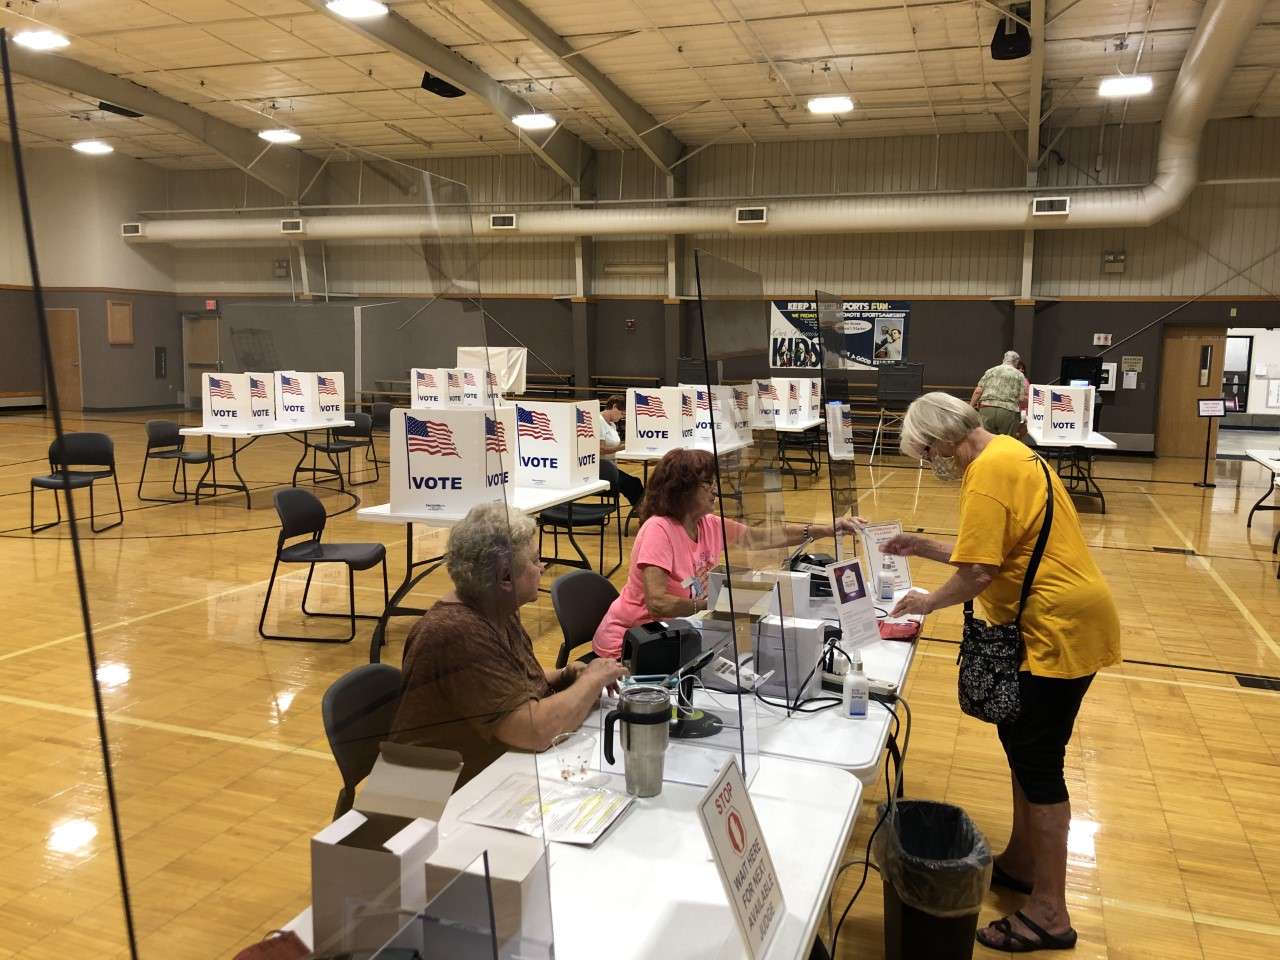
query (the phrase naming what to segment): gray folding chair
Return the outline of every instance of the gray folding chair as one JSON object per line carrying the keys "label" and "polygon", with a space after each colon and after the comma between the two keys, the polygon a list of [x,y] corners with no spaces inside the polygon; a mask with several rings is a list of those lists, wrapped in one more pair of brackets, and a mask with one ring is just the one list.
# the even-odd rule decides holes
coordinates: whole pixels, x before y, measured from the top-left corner
{"label": "gray folding chair", "polygon": [[[574,535],[584,530],[595,530],[587,535],[599,537],[599,569],[602,574],[611,575],[621,566],[623,549],[623,520],[620,510],[618,472],[615,464],[607,459],[600,462],[600,479],[610,482],[610,488],[599,495],[599,503],[572,502],[548,508],[540,512],[536,518],[539,535],[539,554],[544,563],[558,563],[590,570],[591,564]],[[607,532],[610,525],[615,527],[617,536],[618,562],[606,572],[604,568]],[[559,554],[559,536],[563,532],[580,559],[561,558]],[[553,534],[553,556],[543,555],[543,533],[548,530]]]}
{"label": "gray folding chair", "polygon": [[385,664],[364,664],[346,673],[331,684],[322,698],[322,715],[326,736],[343,780],[333,815],[335,820],[353,808],[355,788],[370,774],[378,755],[380,743],[388,739],[401,696],[402,675],[398,668]]}
{"label": "gray folding chair", "polygon": [[[613,583],[591,570],[579,570],[561,576],[554,581],[550,591],[554,610],[560,625],[564,639],[557,655],[555,666],[559,669],[565,667],[574,649],[592,641],[595,632],[610,606],[619,594]],[[579,658],[586,662],[596,657],[590,652]]]}
{"label": "gray folding chair", "polygon": [[[65,434],[51,443],[48,453],[50,474],[30,478],[30,532],[35,533],[62,523],[60,492],[67,489],[73,490],[89,488],[89,515],[91,530],[96,534],[123,524],[123,510],[115,464],[113,440],[103,433],[74,432]],[[119,520],[99,528],[95,524],[94,482],[109,478],[113,481],[117,500]],[[37,490],[51,490],[55,495],[56,521],[38,526],[35,521],[35,494]],[[75,467],[96,469],[71,469]]]}
{"label": "gray folding chair", "polygon": [[[348,643],[355,637],[357,619],[381,619],[381,614],[356,614],[354,571],[368,569],[381,564],[384,593],[384,611],[389,601],[385,544],[379,543],[320,543],[327,517],[323,504],[307,490],[291,487],[274,492],[273,502],[281,523],[274,562],[257,630],[264,639],[324,643]],[[309,563],[309,570],[301,606],[302,611],[306,616],[350,619],[350,635],[340,638],[321,638],[302,635],[274,635],[265,633],[265,620],[278,568],[281,563]],[[319,563],[341,563],[347,566],[350,606],[349,613],[308,611],[306,604],[315,567]],[[286,546],[286,541],[304,536],[308,539]]]}
{"label": "gray folding chair", "polygon": [[[146,421],[147,445],[138,486],[138,500],[146,502],[185,502],[189,497],[186,474],[187,464],[205,464],[211,462],[212,456],[208,451],[185,451],[185,438],[180,433],[179,424],[173,421],[156,419]],[[143,497],[143,488],[148,462],[153,459],[175,461],[175,470],[171,485],[172,492],[178,496],[174,498]],[[177,486],[180,472],[182,481],[182,489],[180,495]]]}
{"label": "gray folding chair", "polygon": [[[372,416],[361,412],[347,412],[346,417],[354,422],[352,427],[333,427],[324,441],[312,444],[313,460],[311,471],[313,475],[328,474],[337,477],[341,489],[345,490],[346,485],[355,486],[373,483],[380,479],[379,460],[369,457],[373,447]],[[373,462],[375,469],[375,478],[357,482],[352,477],[352,451],[361,448],[366,449],[365,462]],[[319,452],[327,455],[334,466],[333,470],[317,467],[316,456]],[[347,456],[347,467],[345,485],[339,460],[344,452]]]}

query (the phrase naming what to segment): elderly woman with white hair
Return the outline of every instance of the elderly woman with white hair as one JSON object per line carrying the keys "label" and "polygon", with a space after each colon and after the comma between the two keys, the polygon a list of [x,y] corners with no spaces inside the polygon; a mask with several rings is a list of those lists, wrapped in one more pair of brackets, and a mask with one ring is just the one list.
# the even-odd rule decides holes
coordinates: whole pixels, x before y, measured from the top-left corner
{"label": "elderly woman with white hair", "polygon": [[[899,446],[908,457],[927,460],[942,479],[962,478],[957,539],[951,547],[915,534],[902,534],[885,545],[886,553],[922,557],[953,566],[953,575],[933,593],[909,592],[891,614],[928,613],[955,604],[967,605],[960,685],[960,704],[971,714],[995,722],[1010,767],[1013,799],[1012,832],[1006,849],[996,858],[991,882],[1029,896],[1023,909],[980,930],[977,938],[987,947],[1008,952],[1069,948],[1075,945],[1065,894],[1070,803],[1064,776],[1064,755],[1081,703],[1097,671],[1120,661],[1120,626],[1112,594],[1089,553],[1076,511],[1065,488],[1040,457],[1012,437],[992,435],[970,405],[945,393],[928,393],[914,402],[905,414]],[[972,619],[969,603],[979,598],[991,625]],[[989,701],[1001,676],[1003,702]]]}
{"label": "elderly woman with white hair", "polygon": [[970,399],[971,406],[978,411],[983,427],[990,433],[1002,435],[1016,435],[1021,430],[1022,412],[1026,410],[1029,388],[1028,381],[1019,368],[1020,358],[1017,352],[1010,350],[1005,353],[1000,364],[989,369],[983,374]]}
{"label": "elderly woman with white hair", "polygon": [[542,565],[538,557],[534,522],[499,503],[477,506],[451,530],[447,548],[447,568],[454,587],[414,625],[407,640],[403,660],[402,697],[392,729],[392,740],[458,751],[464,764],[457,786],[463,785],[509,749],[545,750],[556,735],[578,729],[598,703],[602,689],[612,688],[627,672],[613,659],[571,663],[562,669],[547,670],[537,662],[530,637],[520,622],[519,607],[536,600]]}

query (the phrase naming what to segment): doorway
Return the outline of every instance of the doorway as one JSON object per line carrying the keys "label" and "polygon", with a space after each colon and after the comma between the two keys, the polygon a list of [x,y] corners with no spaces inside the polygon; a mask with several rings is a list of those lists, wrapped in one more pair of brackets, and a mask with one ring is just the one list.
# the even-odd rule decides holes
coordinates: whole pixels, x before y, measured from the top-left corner
{"label": "doorway", "polygon": [[223,368],[221,357],[220,328],[220,318],[218,314],[183,314],[183,331],[185,398],[187,409],[198,409],[202,400],[202,373],[220,373]]}
{"label": "doorway", "polygon": [[1163,457],[1200,457],[1204,456],[1206,428],[1211,430],[1210,450],[1216,449],[1218,421],[1212,418],[1208,424],[1198,416],[1196,400],[1221,397],[1226,340],[1226,327],[1170,326],[1164,331],[1156,445],[1156,455]]}
{"label": "doorway", "polygon": [[49,308],[46,312],[55,382],[60,409],[64,411],[78,412],[82,410],[81,354],[80,349],[78,309],[73,308]]}

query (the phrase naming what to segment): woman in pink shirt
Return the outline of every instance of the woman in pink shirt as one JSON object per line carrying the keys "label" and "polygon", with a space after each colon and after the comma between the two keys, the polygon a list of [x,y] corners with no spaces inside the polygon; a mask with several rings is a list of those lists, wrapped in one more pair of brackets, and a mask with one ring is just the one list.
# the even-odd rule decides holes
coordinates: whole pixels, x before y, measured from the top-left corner
{"label": "woman in pink shirt", "polygon": [[[642,525],[636,535],[626,584],[605,615],[594,636],[592,649],[599,657],[621,658],[625,634],[629,628],[654,620],[686,616],[707,608],[709,571],[724,561],[726,534],[729,544],[755,550],[798,543],[835,535],[832,525],[783,524],[781,539],[776,531],[752,530],[736,520],[722,519],[716,512],[715,463],[711,453],[695,450],[672,450],[665,455],[650,478],[641,508]],[[839,531],[852,532],[855,528],[851,518],[839,518]]]}

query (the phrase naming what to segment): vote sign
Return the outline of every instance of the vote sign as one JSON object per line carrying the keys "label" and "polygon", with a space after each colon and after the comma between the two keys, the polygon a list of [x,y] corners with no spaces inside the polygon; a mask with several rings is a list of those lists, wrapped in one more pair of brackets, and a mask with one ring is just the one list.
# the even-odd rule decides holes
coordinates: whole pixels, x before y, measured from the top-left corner
{"label": "vote sign", "polygon": [[391,414],[390,468],[391,512],[407,512],[448,519],[459,519],[477,504],[504,501],[508,484],[514,484],[515,430],[514,408],[480,409],[394,409]]}
{"label": "vote sign", "polygon": [[345,418],[344,404],[345,394],[344,373],[340,371],[309,374],[315,381],[316,410],[319,421],[327,423],[342,422]]}
{"label": "vote sign", "polygon": [[1094,387],[1066,387],[1054,385],[1031,385],[1028,407],[1028,433],[1037,440],[1080,441],[1087,440],[1092,430],[1094,397]]}
{"label": "vote sign", "polygon": [[778,403],[778,394],[772,378],[758,378],[753,380],[752,390],[755,402],[755,408],[753,412],[752,426],[758,428],[769,429],[775,426]]}
{"label": "vote sign", "polygon": [[275,378],[273,373],[261,372],[249,372],[245,374],[248,382],[249,408],[249,425],[256,428],[268,428],[275,425]]}
{"label": "vote sign", "polygon": [[693,391],[677,387],[666,387],[653,389],[628,388],[627,395],[628,449],[656,453],[664,453],[670,450],[690,446],[694,439],[694,402]]}
{"label": "vote sign", "polygon": [[[782,378],[776,377],[772,380],[777,398],[776,405],[776,424],[783,426],[793,426],[810,419],[816,415],[812,400],[818,381],[807,378]],[[820,389],[816,392],[820,398]]]}
{"label": "vote sign", "polygon": [[410,385],[411,407],[421,409],[440,408],[448,405],[447,385],[448,381],[448,370],[444,368],[412,368],[410,372]]}
{"label": "vote sign", "polygon": [[735,386],[731,388],[733,409],[732,416],[735,429],[743,439],[750,439],[756,408],[753,388],[746,386]]}
{"label": "vote sign", "polygon": [[852,458],[855,452],[854,441],[854,421],[852,412],[848,404],[832,401],[827,404],[826,411],[827,432],[829,453],[833,458],[846,460]]}
{"label": "vote sign", "polygon": [[277,400],[276,409],[276,419],[278,423],[286,425],[313,423],[319,421],[316,376],[296,371],[275,371],[274,376],[275,395]]}
{"label": "vote sign", "polygon": [[247,374],[203,373],[202,380],[203,426],[208,429],[231,430],[247,429],[251,427],[249,412],[249,387]]}
{"label": "vote sign", "polygon": [[484,368],[454,368],[446,372],[453,374],[460,391],[460,398],[458,402],[465,407],[472,408],[490,406],[501,399],[496,379]]}
{"label": "vote sign", "polygon": [[702,798],[698,807],[699,816],[727,897],[750,956],[755,959],[764,956],[785,915],[785,903],[776,871],[740,770],[735,759],[729,758]]}
{"label": "vote sign", "polygon": [[553,489],[566,489],[599,480],[599,437],[596,430],[595,417],[599,405],[588,402],[577,403],[521,401],[514,407],[515,433],[517,445],[516,476],[518,484]]}

